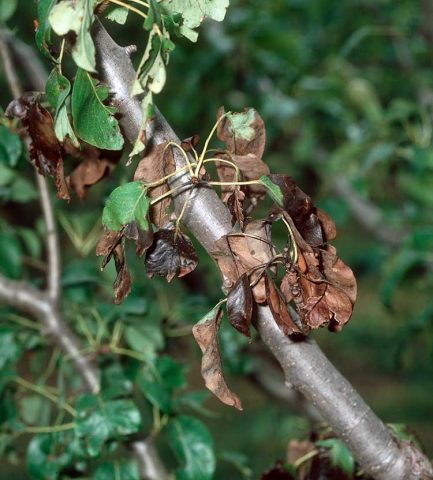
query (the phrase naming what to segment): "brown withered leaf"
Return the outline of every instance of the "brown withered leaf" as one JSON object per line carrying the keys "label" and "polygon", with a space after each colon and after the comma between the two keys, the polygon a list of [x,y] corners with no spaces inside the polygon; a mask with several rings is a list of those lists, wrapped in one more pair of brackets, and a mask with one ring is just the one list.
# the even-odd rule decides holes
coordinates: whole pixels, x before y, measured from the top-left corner
{"label": "brown withered leaf", "polygon": [[191,151],[197,147],[200,141],[200,139],[199,135],[194,135],[192,136],[187,138],[181,141],[181,148],[187,153]]}
{"label": "brown withered leaf", "polygon": [[[138,165],[134,175],[134,181],[143,181],[149,183],[155,182],[175,171],[175,166],[171,148],[166,148],[167,143],[163,143],[156,145],[151,145],[143,158]],[[153,224],[160,228],[164,226],[169,220],[169,214],[167,211],[171,203],[171,197],[169,196],[150,207],[150,218]],[[156,198],[169,191],[169,187],[166,182],[161,185],[151,188],[148,195],[151,200]]]}
{"label": "brown withered leaf", "polygon": [[232,326],[247,337],[251,338],[250,327],[253,311],[253,298],[249,281],[247,274],[243,274],[236,283],[227,296],[227,311],[229,320]]}
{"label": "brown withered leaf", "polygon": [[177,234],[174,226],[171,221],[163,228],[156,232],[154,236],[154,241],[146,256],[145,265],[147,273],[150,278],[154,275],[164,276],[169,283],[175,276],[182,277],[194,270],[198,262],[198,258],[191,241],[186,235],[178,231]]}
{"label": "brown withered leaf", "polygon": [[305,334],[302,331],[293,320],[287,308],[287,306],[281,294],[277,289],[272,279],[266,274],[264,276],[266,289],[267,303],[277,324],[283,333],[288,336],[301,337]]}
{"label": "brown withered leaf", "polygon": [[105,268],[106,265],[111,258],[114,257],[115,265],[117,274],[113,285],[114,291],[114,302],[119,305],[129,294],[131,290],[131,278],[128,269],[125,256],[124,247],[121,242],[122,234],[117,232],[109,231],[105,231],[96,248],[96,254],[99,256],[103,255],[104,257],[101,268]]}
{"label": "brown withered leaf", "polygon": [[252,290],[254,299],[258,303],[266,303],[266,293],[263,275],[274,255],[274,250],[271,240],[271,232],[269,222],[259,220],[250,222],[245,226],[245,233],[236,232],[222,237],[215,242],[212,254],[218,265],[223,277],[223,286],[229,291],[233,286],[244,273],[248,272],[250,281],[254,286]]}
{"label": "brown withered leaf", "polygon": [[226,201],[227,205],[232,216],[232,226],[238,223],[241,230],[245,229],[244,228],[244,223],[245,219],[243,209],[243,202],[245,198],[245,194],[241,191],[239,186],[235,186],[232,191],[229,195]]}
{"label": "brown withered leaf", "polygon": [[88,192],[89,188],[97,183],[109,174],[114,168],[120,156],[120,152],[112,152],[104,150],[100,150],[90,145],[84,145],[81,150],[76,148],[66,142],[64,150],[75,157],[82,159],[66,179],[69,186],[76,194],[80,199],[84,199]]}
{"label": "brown withered leaf", "polygon": [[36,94],[27,93],[17,99],[12,101],[7,108],[5,113],[9,117],[14,117],[19,118],[30,136],[30,143],[29,154],[31,160],[37,169],[38,173],[44,176],[51,176],[55,178],[55,182],[58,197],[69,201],[70,197],[64,176],[62,152],[61,146],[55,135],[53,119],[51,115],[40,103]]}
{"label": "brown withered leaf", "polygon": [[281,283],[281,289],[286,301],[293,301],[304,326],[309,329],[314,329],[327,325],[330,330],[339,330],[350,319],[356,299],[356,281],[351,269],[337,257],[335,248],[331,246],[321,249],[313,247],[306,242],[298,231],[291,217],[287,212],[283,212],[286,221],[290,226],[297,245],[298,253],[298,260],[297,265],[288,265],[286,274]]}
{"label": "brown withered leaf", "polygon": [[127,238],[134,241],[136,245],[136,252],[137,256],[141,256],[150,248],[153,243],[153,239],[154,237],[152,229],[146,230],[141,229],[137,224],[137,222],[133,221],[126,225],[125,226],[122,231],[123,235]]}
{"label": "brown withered leaf", "polygon": [[316,214],[322,228],[322,232],[324,241],[327,242],[334,240],[336,238],[337,234],[336,226],[333,220],[326,212],[319,208],[316,209]]}
{"label": "brown withered leaf", "polygon": [[223,313],[219,304],[192,328],[194,337],[202,352],[201,374],[205,382],[206,387],[220,399],[224,403],[230,406],[233,406],[239,410],[243,410],[240,398],[233,392],[229,388],[223,376],[218,340],[218,332],[222,318]]}
{"label": "brown withered leaf", "polygon": [[124,249],[123,245],[120,244],[115,247],[114,252],[114,257],[117,274],[116,278],[113,285],[115,294],[114,301],[115,304],[120,304],[129,294],[131,290],[132,281],[129,273],[126,261]]}
{"label": "brown withered leaf", "polygon": [[325,277],[331,284],[345,293],[353,304],[356,302],[357,294],[357,286],[356,279],[352,270],[337,256],[335,247],[328,245],[326,250],[322,249],[320,251]]}
{"label": "brown withered leaf", "polygon": [[[219,155],[219,158],[233,162],[240,170],[242,174],[242,180],[249,181],[258,179],[262,176],[270,173],[269,167],[265,164],[261,158],[253,154],[242,155],[228,154]],[[235,168],[224,162],[216,162],[217,173],[220,182],[234,182],[236,179],[236,173]],[[266,194],[266,188],[261,185],[249,185],[241,187],[244,192],[249,199],[262,199]],[[222,201],[227,201],[227,197],[233,189],[233,186],[223,186],[221,192]]]}
{"label": "brown withered leaf", "polygon": [[[242,156],[252,154],[258,158],[262,158],[264,152],[266,140],[266,135],[264,122],[256,110],[245,108],[243,113],[231,114],[234,117],[248,116],[248,132],[244,135],[237,135],[230,118],[225,118],[218,124],[217,133],[219,139],[226,143],[228,150],[233,154]],[[219,107],[217,114],[217,120],[222,117],[225,113],[224,107]]]}

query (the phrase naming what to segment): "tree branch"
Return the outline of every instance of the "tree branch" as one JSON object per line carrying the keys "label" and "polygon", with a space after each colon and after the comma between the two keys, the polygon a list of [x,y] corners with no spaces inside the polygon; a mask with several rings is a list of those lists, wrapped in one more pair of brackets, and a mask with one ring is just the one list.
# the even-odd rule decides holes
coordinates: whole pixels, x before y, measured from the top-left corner
{"label": "tree branch", "polygon": [[[411,446],[399,444],[388,428],[381,422],[350,385],[327,359],[316,344],[310,340],[295,343],[284,336],[277,326],[268,307],[259,307],[258,331],[285,371],[286,381],[302,392],[334,430],[347,444],[365,472],[380,480],[414,480],[419,478],[420,472],[433,473],[432,466],[423,454]],[[129,89],[135,77],[132,64],[124,49],[118,46],[107,33],[98,20],[93,27],[93,35],[97,51],[98,70],[102,79],[109,87],[114,96],[114,102],[120,113],[123,130],[130,142],[134,142],[138,136],[142,122],[142,116],[139,101],[129,96]],[[207,188],[196,188],[183,218],[186,225],[202,245],[209,251],[215,240],[231,231],[230,215],[214,190]],[[151,142],[157,144],[167,141],[180,142],[161,114],[157,111],[154,120],[146,125],[146,137]],[[188,174],[182,174],[174,179],[172,186],[189,183]],[[185,192],[173,198],[178,212],[183,206]],[[183,166],[184,162],[182,155],[174,151],[176,167]]]}

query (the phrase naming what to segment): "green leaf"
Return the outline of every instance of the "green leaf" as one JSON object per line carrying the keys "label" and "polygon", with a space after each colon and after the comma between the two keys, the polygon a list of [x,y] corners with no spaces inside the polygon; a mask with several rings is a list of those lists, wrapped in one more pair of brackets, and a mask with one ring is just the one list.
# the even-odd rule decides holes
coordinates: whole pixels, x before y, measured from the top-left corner
{"label": "green leaf", "polygon": [[186,380],[183,365],[177,362],[171,357],[165,355],[158,358],[155,363],[156,369],[143,368],[140,372],[137,379],[137,384],[143,394],[151,404],[157,407],[165,413],[172,413],[172,402],[173,390],[177,388],[183,388],[186,384]]}
{"label": "green leaf", "polygon": [[33,437],[29,444],[27,451],[27,468],[32,479],[39,480],[55,480],[59,478],[62,469],[71,462],[71,454],[68,448],[64,445],[59,444],[56,440],[59,436],[48,434],[38,434]]}
{"label": "green leaf", "polygon": [[215,471],[216,464],[213,441],[209,432],[202,422],[193,417],[182,415],[170,421],[166,428],[167,433],[170,444],[179,461],[182,463],[182,467],[177,470],[176,475],[177,480],[208,480],[212,479]]}
{"label": "green leaf", "polygon": [[269,195],[276,204],[282,207],[283,207],[284,201],[284,196],[279,186],[273,182],[272,182],[268,176],[261,176],[259,179],[260,183],[266,188]]}
{"label": "green leaf", "polygon": [[146,357],[150,361],[154,361],[157,351],[163,348],[164,344],[163,336],[161,330],[160,325],[144,323],[142,325],[132,326],[126,326],[124,333],[124,337],[130,348]]}
{"label": "green leaf", "polygon": [[65,36],[68,32],[72,31],[76,33],[77,37],[72,49],[72,56],[77,66],[85,70],[95,72],[95,47],[90,32],[91,26],[94,20],[94,16],[93,12],[98,0],[64,0],[53,7],[49,15],[49,21],[54,31],[60,36]]}
{"label": "green leaf", "polygon": [[18,0],[3,0],[0,4],[0,23],[4,23],[10,19],[15,12],[18,2]]}
{"label": "green leaf", "polygon": [[172,403],[171,392],[167,385],[163,381],[162,379],[157,377],[154,372],[152,372],[147,368],[142,368],[137,378],[136,382],[138,387],[148,401],[164,413],[172,413]]}
{"label": "green leaf", "polygon": [[33,183],[26,178],[20,176],[20,177],[15,178],[10,187],[9,195],[9,199],[15,202],[22,203],[26,203],[36,199],[39,197],[38,191],[36,189]]}
{"label": "green leaf", "polygon": [[183,22],[179,32],[194,43],[197,39],[198,33],[192,30],[200,25],[206,17],[210,18],[217,21],[221,21],[225,18],[226,11],[229,5],[229,0],[162,0],[160,3],[166,12],[170,14],[178,13],[182,15]]}
{"label": "green leaf", "polygon": [[72,92],[71,108],[75,130],[80,138],[90,144],[102,149],[115,150],[121,150],[124,144],[124,140],[119,128],[118,122],[114,117],[114,108],[106,106],[103,102],[108,98],[108,89],[97,84],[95,80],[88,73],[82,69],[78,69]]}
{"label": "green leaf", "polygon": [[109,197],[103,210],[102,223],[110,230],[118,232],[122,230],[125,225],[135,221],[142,230],[148,230],[150,226],[147,217],[148,212],[150,205],[150,201],[146,195],[147,191],[143,183],[139,182],[129,182],[113,190]]}
{"label": "green leaf", "polygon": [[167,58],[163,58],[162,46],[163,44],[162,39],[156,30],[152,30],[149,35],[149,39],[144,53],[137,70],[136,79],[133,86],[132,94],[135,95],[148,91],[157,94],[161,92],[166,82],[166,77],[165,60],[169,60]]}
{"label": "green leaf", "polygon": [[72,128],[68,115],[66,102],[71,90],[71,86],[69,80],[60,73],[57,68],[54,68],[50,74],[46,84],[46,93],[48,101],[55,110],[54,125],[54,129],[57,139],[61,142],[63,142],[66,136],[69,136],[73,144],[78,147],[79,143],[77,138]]}
{"label": "green leaf", "polygon": [[[0,187],[5,187],[10,185],[16,177],[17,176],[17,172],[8,167],[1,163],[0,164]],[[7,198],[10,197],[7,195],[3,195]]]}
{"label": "green leaf", "polygon": [[56,0],[39,0],[38,5],[38,27],[35,35],[36,43],[40,51],[48,58],[53,59],[53,58],[48,48],[51,43],[51,26],[48,20],[48,17],[54,4]]}
{"label": "green leaf", "polygon": [[17,164],[22,152],[22,144],[19,136],[10,130],[4,125],[0,125],[0,162],[11,167],[15,167]]}
{"label": "green leaf", "polygon": [[30,256],[34,258],[40,258],[42,248],[40,239],[34,229],[28,228],[21,228],[16,230]]}
{"label": "green leaf", "polygon": [[0,371],[4,369],[8,364],[12,364],[16,362],[20,357],[22,353],[22,348],[17,342],[17,333],[16,331],[6,327],[0,327]]}
{"label": "green leaf", "polygon": [[94,458],[99,455],[104,444],[108,439],[131,434],[136,433],[139,429],[141,425],[141,418],[139,410],[131,400],[114,400],[105,402],[98,396],[85,394],[78,399],[76,407],[77,411],[76,426],[77,435],[84,440],[87,453]]}
{"label": "green leaf", "polygon": [[95,480],[140,480],[140,476],[139,472],[138,467],[135,461],[130,461],[122,460],[120,461],[113,461],[104,463],[99,466],[96,470],[92,478]]}
{"label": "green leaf", "polygon": [[355,462],[353,457],[351,453],[344,443],[340,439],[332,438],[331,439],[321,440],[316,442],[316,446],[325,448],[329,450],[329,458],[331,462],[332,466],[336,467],[340,469],[350,476],[352,476],[354,472],[354,468]]}
{"label": "green leaf", "polygon": [[128,15],[129,11],[127,8],[123,7],[115,7],[110,11],[106,14],[106,18],[119,24],[124,25],[126,22]]}
{"label": "green leaf", "polygon": [[22,250],[17,238],[13,235],[9,233],[0,233],[0,272],[8,277],[16,279],[20,277],[22,272]]}

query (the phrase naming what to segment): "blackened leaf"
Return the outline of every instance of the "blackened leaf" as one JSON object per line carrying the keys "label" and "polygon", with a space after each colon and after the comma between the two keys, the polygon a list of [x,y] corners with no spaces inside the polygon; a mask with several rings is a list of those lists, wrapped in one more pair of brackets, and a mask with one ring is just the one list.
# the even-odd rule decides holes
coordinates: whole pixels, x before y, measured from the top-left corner
{"label": "blackened leaf", "polygon": [[232,225],[233,227],[237,222],[242,231],[244,227],[244,220],[243,203],[245,196],[244,192],[241,191],[239,186],[235,186],[232,191],[229,195],[226,201],[228,207],[232,216]]}
{"label": "blackened leaf", "polygon": [[54,129],[53,119],[51,115],[39,102],[36,96],[32,94],[24,94],[23,96],[11,102],[5,111],[6,115],[19,118],[29,134],[31,142],[29,152],[32,161],[41,175],[55,177],[55,182],[59,198],[69,200],[69,194],[64,176],[62,152],[60,144],[55,136]]}
{"label": "blackened leaf", "polygon": [[273,280],[265,273],[265,280],[267,299],[267,303],[277,324],[284,334],[288,336],[303,336],[303,333],[293,320],[287,308],[287,306],[282,296],[275,286]]}
{"label": "blackened leaf", "polygon": [[173,223],[169,223],[163,228],[156,232],[154,236],[154,243],[147,253],[145,263],[146,270],[149,277],[155,275],[164,276],[169,283],[175,276],[182,277],[194,270],[198,261],[197,255],[190,239],[184,234],[179,231],[176,233]]}
{"label": "blackened leaf", "polygon": [[[138,165],[134,175],[134,180],[149,183],[155,182],[174,171],[175,167],[171,148],[167,148],[166,142],[158,145],[151,145],[146,152],[146,154]],[[167,211],[171,203],[171,197],[169,196],[150,207],[150,218],[153,224],[160,228],[164,226],[169,220],[169,212]],[[149,199],[156,199],[170,190],[166,182],[161,185],[149,189]]]}
{"label": "blackened leaf", "polygon": [[73,88],[71,100],[71,108],[74,126],[77,134],[84,141],[99,148],[110,150],[121,150],[123,146],[124,142],[118,123],[114,116],[115,108],[106,106],[103,102],[108,99],[108,88],[100,85],[91,77],[89,73],[80,68],[77,73]]}
{"label": "blackened leaf", "polygon": [[227,311],[229,320],[232,326],[247,337],[251,338],[250,326],[253,310],[253,298],[249,281],[247,274],[243,274],[236,283],[227,296]]}
{"label": "blackened leaf", "polygon": [[150,225],[147,218],[150,202],[146,195],[147,191],[142,182],[130,182],[116,188],[111,193],[107,201],[103,211],[102,222],[108,229],[119,232],[128,224],[132,222],[137,222],[139,228],[143,230],[150,230]]}
{"label": "blackened leaf", "polygon": [[218,342],[218,332],[223,313],[220,305],[217,305],[196,324],[193,326],[193,335],[203,354],[202,359],[201,371],[206,387],[220,399],[224,403],[228,405],[233,406],[239,410],[242,410],[242,405],[238,396],[229,389],[223,375]]}
{"label": "blackened leaf", "polygon": [[304,239],[312,246],[318,246],[324,244],[324,237],[322,233],[322,228],[319,220],[316,214],[316,210],[311,198],[307,195],[297,186],[292,177],[282,174],[272,174],[268,177],[274,184],[278,185],[283,195],[283,207],[292,218],[296,227]]}
{"label": "blackened leaf", "polygon": [[289,466],[286,467],[282,462],[277,462],[271,469],[263,473],[259,480],[296,480],[297,477],[295,469],[292,466],[292,472]]}
{"label": "blackened leaf", "polygon": [[[263,156],[266,138],[264,123],[257,111],[253,109],[246,109],[241,113],[228,113],[226,117],[219,123],[217,131],[219,139],[225,142],[230,153],[241,156],[245,156],[251,154],[259,159]],[[224,115],[224,106],[218,110],[217,119]]]}

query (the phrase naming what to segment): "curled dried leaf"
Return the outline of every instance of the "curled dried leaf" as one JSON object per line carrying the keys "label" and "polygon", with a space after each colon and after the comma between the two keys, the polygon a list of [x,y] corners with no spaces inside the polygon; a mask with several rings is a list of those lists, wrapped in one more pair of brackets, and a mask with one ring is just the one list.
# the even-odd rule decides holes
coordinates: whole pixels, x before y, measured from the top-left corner
{"label": "curled dried leaf", "polygon": [[31,160],[41,175],[54,177],[58,196],[62,199],[69,200],[70,198],[66,182],[64,176],[62,152],[62,148],[55,135],[53,119],[51,115],[40,103],[36,94],[27,93],[17,99],[12,101],[7,108],[5,112],[7,116],[19,118],[29,134],[30,140],[30,145],[29,154]]}
{"label": "curled dried leaf", "polygon": [[248,276],[244,273],[236,283],[227,296],[227,311],[229,320],[232,326],[247,337],[251,338],[250,327],[253,311],[253,298],[249,281]]}
{"label": "curled dried leaf", "polygon": [[107,176],[114,168],[120,156],[119,152],[99,150],[93,146],[87,145],[80,150],[69,145],[65,145],[65,151],[83,160],[80,162],[66,179],[67,183],[80,199],[84,199],[86,196],[90,187],[91,187]]}
{"label": "curled dried leaf", "polygon": [[244,223],[245,219],[243,209],[243,202],[245,198],[245,195],[243,191],[241,191],[239,186],[235,186],[232,191],[227,198],[226,202],[230,212],[232,216],[232,226],[234,226],[237,222],[242,231],[244,227]]}
{"label": "curled dried leaf", "polygon": [[242,410],[242,406],[241,401],[237,395],[229,389],[223,375],[220,355],[218,341],[218,332],[223,313],[220,305],[218,305],[193,327],[193,335],[202,352],[202,360],[201,371],[206,387],[220,399],[224,403],[230,406],[233,406],[239,410]]}
{"label": "curled dried leaf", "polygon": [[145,261],[145,265],[148,276],[158,275],[163,276],[170,282],[175,276],[182,277],[194,270],[198,262],[198,258],[191,241],[188,236],[175,229],[173,224],[169,222],[166,226],[155,233],[152,247],[148,250]]}
{"label": "curled dried leaf", "polygon": [[304,335],[304,333],[293,320],[287,308],[287,306],[281,294],[277,289],[272,279],[266,274],[264,274],[266,290],[266,300],[269,307],[277,324],[283,333],[288,336],[300,337]]}
{"label": "curled dried leaf", "polygon": [[[254,285],[252,290],[254,299],[257,303],[264,303],[266,299],[264,280],[262,276],[267,267],[272,255],[269,244],[265,237],[262,241],[259,234],[256,239],[248,237],[248,223],[245,233],[235,233],[224,236],[215,242],[215,247],[212,254],[218,265],[223,277],[223,284],[226,289],[230,290],[244,273],[248,273],[250,283]],[[255,222],[250,223],[255,226]]]}
{"label": "curled dried leaf", "polygon": [[117,274],[113,285],[114,291],[114,302],[119,305],[129,294],[131,290],[131,278],[127,266],[123,244],[121,243],[122,237],[122,232],[109,231],[104,232],[96,247],[96,254],[99,256],[104,256],[101,268],[105,268],[105,267],[112,257],[114,257],[115,265]]}

